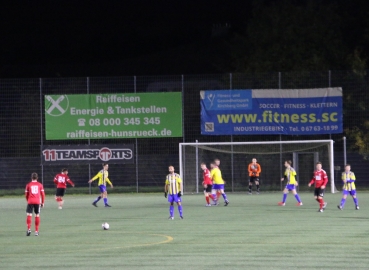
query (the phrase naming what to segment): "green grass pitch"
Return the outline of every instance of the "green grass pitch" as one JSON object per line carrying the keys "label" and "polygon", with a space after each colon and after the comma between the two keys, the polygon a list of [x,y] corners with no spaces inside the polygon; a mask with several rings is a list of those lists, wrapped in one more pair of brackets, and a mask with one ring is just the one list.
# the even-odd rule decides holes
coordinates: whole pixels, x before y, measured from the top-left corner
{"label": "green grass pitch", "polygon": [[[180,220],[175,207],[175,220],[168,220],[168,203],[162,194],[115,194],[108,197],[112,208],[105,208],[100,200],[98,209],[90,205],[96,196],[76,196],[66,195],[63,209],[59,210],[52,196],[47,197],[45,208],[41,212],[40,236],[35,237],[33,226],[31,236],[26,237],[25,213],[26,203],[24,197],[0,197],[0,247],[0,269],[213,269],[369,269],[369,193],[358,193],[360,210],[354,210],[352,199],[348,198],[345,209],[341,211],[336,208],[342,194],[326,194],[327,208],[324,213],[318,213],[318,204],[311,193],[300,193],[304,205],[297,208],[295,198],[290,194],[284,207],[277,206],[277,202],[281,200],[282,193],[265,193],[260,195],[228,194],[230,205],[225,208],[222,203],[218,206],[204,207],[205,201],[202,195],[187,195],[183,196],[184,220]],[[106,231],[102,230],[101,225],[105,221],[110,224],[110,230]]]}

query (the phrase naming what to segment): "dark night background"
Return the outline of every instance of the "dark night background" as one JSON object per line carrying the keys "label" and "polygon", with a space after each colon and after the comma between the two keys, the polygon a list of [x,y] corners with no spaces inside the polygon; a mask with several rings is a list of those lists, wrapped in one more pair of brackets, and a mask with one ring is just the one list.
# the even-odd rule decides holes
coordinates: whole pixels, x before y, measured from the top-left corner
{"label": "dark night background", "polygon": [[[199,91],[205,89],[245,89],[264,89],[280,87],[288,89],[334,87],[343,87],[344,134],[334,134],[335,150],[342,164],[342,137],[346,135],[348,148],[355,157],[355,164],[360,167],[363,175],[367,174],[369,154],[369,77],[367,60],[369,56],[369,0],[305,0],[195,1],[62,1],[58,0],[34,1],[8,1],[0,5],[0,136],[3,140],[0,149],[2,170],[11,173],[7,165],[12,166],[16,180],[25,178],[16,176],[22,164],[39,165],[40,133],[43,137],[40,95],[62,93],[69,94],[86,93],[87,88],[92,93],[103,93],[128,92],[134,90],[151,92],[184,91],[184,138],[174,138],[141,140],[137,147],[140,157],[140,168],[150,168],[153,152],[162,155],[155,167],[166,171],[169,162],[178,150],[178,141],[222,141],[237,140],[241,141],[276,140],[277,136],[201,136],[200,131],[200,113]],[[328,134],[323,136],[281,136],[283,140],[328,138]],[[142,170],[143,185],[156,183],[149,171]],[[132,167],[131,175],[136,175],[136,169]],[[57,142],[65,145],[71,141]]]}
{"label": "dark night background", "polygon": [[0,31],[1,35],[0,56],[0,78],[25,77],[55,77],[192,74],[235,72],[251,72],[319,70],[349,70],[366,68],[369,44],[369,2],[364,0],[350,1],[335,0],[331,1],[295,0],[263,1],[258,1],[9,1],[1,6],[0,15]]}

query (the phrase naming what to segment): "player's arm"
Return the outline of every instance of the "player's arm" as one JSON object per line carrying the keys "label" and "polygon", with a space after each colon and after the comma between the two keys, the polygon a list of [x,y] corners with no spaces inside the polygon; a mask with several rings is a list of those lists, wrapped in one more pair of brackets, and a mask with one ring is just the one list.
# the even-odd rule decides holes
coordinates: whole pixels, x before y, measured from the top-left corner
{"label": "player's arm", "polygon": [[28,186],[27,184],[25,191],[25,196],[27,202],[28,200],[29,194],[28,190]]}
{"label": "player's arm", "polygon": [[210,173],[210,178],[213,182],[214,181],[215,171],[216,170],[212,170]]}
{"label": "player's arm", "polygon": [[53,181],[57,186],[58,181],[56,176],[55,176]]}
{"label": "player's arm", "polygon": [[45,199],[45,194],[43,186],[41,186],[41,207],[44,207]]}
{"label": "player's arm", "polygon": [[102,173],[100,172],[98,173],[92,178],[87,182],[90,183],[101,177],[102,177]]}
{"label": "player's arm", "polygon": [[282,176],[281,181],[284,181],[285,177],[286,175],[287,177],[287,174],[285,170],[283,177]]}
{"label": "player's arm", "polygon": [[315,183],[315,174],[312,179],[309,183],[308,185],[309,187],[313,184]]}
{"label": "player's arm", "polygon": [[248,166],[248,171],[250,175],[251,173],[252,175],[253,171],[251,168],[251,162]]}
{"label": "player's arm", "polygon": [[328,182],[328,178],[327,174],[324,174],[323,179],[323,183],[321,187],[321,189],[324,189],[326,186]]}
{"label": "player's arm", "polygon": [[168,189],[169,183],[169,181],[167,180],[165,181],[164,190],[164,197],[167,198]]}
{"label": "player's arm", "polygon": [[258,164],[257,169],[257,173],[261,174],[259,173],[261,173],[261,168],[260,164]]}
{"label": "player's arm", "polygon": [[73,188],[75,186],[74,182],[72,180],[68,178],[67,179],[67,183],[69,183]]}
{"label": "player's arm", "polygon": [[110,178],[107,178],[105,179],[108,184],[109,184],[111,188],[113,188],[113,184],[112,183],[109,179]]}
{"label": "player's arm", "polygon": [[295,186],[298,186],[299,184],[297,180],[297,174],[295,170],[294,172],[295,182]]}
{"label": "player's arm", "polygon": [[177,194],[179,198],[180,197],[182,196],[181,186],[183,186],[181,184],[182,182],[180,178],[178,176],[177,181],[178,192],[179,191]]}

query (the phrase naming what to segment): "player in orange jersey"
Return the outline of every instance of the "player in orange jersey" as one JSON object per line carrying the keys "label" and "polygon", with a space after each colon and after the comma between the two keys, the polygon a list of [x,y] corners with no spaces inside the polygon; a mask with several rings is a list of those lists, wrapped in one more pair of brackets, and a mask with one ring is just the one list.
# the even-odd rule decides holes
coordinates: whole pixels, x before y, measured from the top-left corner
{"label": "player in orange jersey", "polygon": [[259,178],[261,171],[261,167],[259,163],[258,165],[256,158],[253,158],[251,163],[248,165],[249,179],[249,193],[251,196],[252,192],[252,187],[253,183],[255,183],[257,190],[257,194],[261,193],[260,192],[259,183]]}

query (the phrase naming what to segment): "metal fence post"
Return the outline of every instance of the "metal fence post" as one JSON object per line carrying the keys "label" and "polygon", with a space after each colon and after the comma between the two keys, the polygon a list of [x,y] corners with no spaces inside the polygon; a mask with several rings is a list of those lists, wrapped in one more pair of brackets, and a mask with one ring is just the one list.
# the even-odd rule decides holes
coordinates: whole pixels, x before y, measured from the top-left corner
{"label": "metal fence post", "polygon": [[[198,145],[196,145],[196,157],[195,156],[196,162],[196,193],[199,193],[199,188],[198,190],[199,184],[199,175],[198,164],[199,166],[198,161]],[[196,140],[196,144],[198,143],[198,140]]]}
{"label": "metal fence post", "polygon": [[[90,79],[88,76],[86,79],[86,86],[87,94],[91,93],[90,92]],[[91,179],[91,165],[89,162],[88,167],[89,175],[89,179]],[[89,185],[89,194],[92,194],[92,187],[90,182]],[[88,138],[88,144],[90,147],[90,138]]]}
{"label": "metal fence post", "polygon": [[42,78],[39,78],[39,82],[40,100],[40,145],[41,167],[41,179],[42,185],[44,182],[44,175],[43,158],[43,121],[43,112],[42,107],[43,109],[42,102],[43,104],[42,93]]}
{"label": "metal fence post", "polygon": [[[331,87],[331,70],[329,70],[328,73],[328,87]],[[329,139],[332,139],[332,134],[329,134]]]}
{"label": "metal fence post", "polygon": [[[182,100],[182,141],[184,144],[185,140],[185,132],[184,115],[184,80],[184,76],[182,73],[181,78],[181,82]],[[185,153],[185,146],[183,149],[183,161],[182,168],[183,166],[183,171],[185,171],[185,164],[186,160]],[[185,189],[185,181],[182,181],[182,190],[184,193]],[[181,177],[183,177],[182,174]]]}
{"label": "metal fence post", "polygon": [[[231,135],[231,165],[231,180],[232,192],[234,192],[234,160],[233,149],[234,151],[233,146],[233,135]],[[231,91],[233,87],[232,83],[232,79],[233,79],[232,73],[228,74],[230,75],[230,89]]]}
{"label": "metal fence post", "polygon": [[[136,163],[136,193],[140,192],[139,191],[139,184],[138,173],[139,175],[138,166],[138,140],[139,139],[135,138],[135,153],[136,159],[135,157]],[[137,79],[135,75],[134,77],[134,93],[138,92],[137,91]]]}
{"label": "metal fence post", "polygon": [[344,167],[347,163],[347,159],[346,144],[346,138],[344,135],[343,140],[343,144],[344,158]]}
{"label": "metal fence post", "polygon": [[[280,145],[280,158],[279,156],[280,160],[279,164],[280,170],[280,175],[281,177],[283,173],[282,164],[281,166],[282,162],[282,153],[283,149],[282,149],[283,147],[281,142]],[[281,83],[281,72],[278,72],[278,88],[280,89],[282,88]],[[282,191],[283,187],[282,182],[280,180],[280,188]],[[279,140],[282,141],[282,136],[280,133],[279,138]]]}

